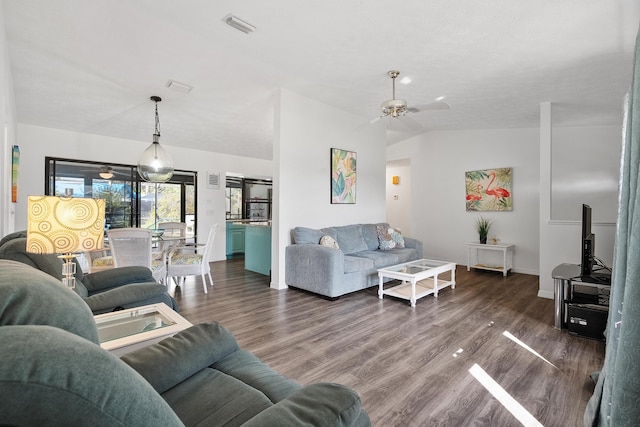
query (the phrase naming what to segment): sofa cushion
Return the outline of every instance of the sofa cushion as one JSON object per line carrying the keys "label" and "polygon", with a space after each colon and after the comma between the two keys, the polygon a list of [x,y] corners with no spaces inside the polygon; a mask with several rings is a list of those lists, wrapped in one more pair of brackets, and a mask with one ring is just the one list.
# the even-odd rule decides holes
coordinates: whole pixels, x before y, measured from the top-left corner
{"label": "sofa cushion", "polygon": [[293,232],[294,240],[294,244],[318,244],[323,235],[327,234],[320,230],[303,227],[295,227]]}
{"label": "sofa cushion", "polygon": [[2,398],[1,425],[38,426],[42,425],[59,426],[83,425],[92,426],[178,426],[182,425],[167,403],[132,369],[123,363],[115,356],[90,341],[66,331],[51,326],[29,325],[0,327],[0,394]]}
{"label": "sofa cushion", "polygon": [[217,322],[212,322],[205,324],[198,324],[188,328],[158,343],[124,355],[121,359],[142,375],[153,387],[159,393],[163,393],[195,373],[238,350],[237,342],[231,333]]}
{"label": "sofa cushion", "polygon": [[302,386],[296,382],[283,376],[264,363],[256,356],[248,351],[241,349],[214,363],[210,366],[217,370],[235,378],[250,386],[259,390],[267,396],[271,402],[275,403],[287,397]]}
{"label": "sofa cushion", "polygon": [[335,228],[333,227],[325,227],[327,228],[322,228],[321,231],[324,234],[322,235],[327,235],[331,237],[335,240],[337,240],[337,232]]}
{"label": "sofa cushion", "polygon": [[384,252],[391,254],[395,256],[397,260],[394,264],[399,264],[419,259],[419,257],[416,248],[395,248]]}
{"label": "sofa cushion", "polygon": [[191,426],[204,426],[211,425],[226,426],[241,425],[273,405],[263,393],[239,380],[214,369],[206,368],[197,373],[161,395],[184,424]]}
{"label": "sofa cushion", "polygon": [[362,231],[363,237],[366,243],[368,250],[375,250],[379,248],[379,244],[377,232],[377,224],[362,224]]}
{"label": "sofa cushion", "polygon": [[267,409],[244,425],[248,427],[312,426],[332,426],[336,427],[360,425],[371,425],[369,418],[361,409],[360,397],[352,390],[345,386],[331,383],[315,383],[307,386],[297,391],[287,399]]}
{"label": "sofa cushion", "polygon": [[374,250],[376,251],[364,251],[352,254],[351,255],[355,257],[366,259],[372,261],[376,269],[386,267],[392,265],[399,264],[398,258],[396,254],[389,251]]}
{"label": "sofa cushion", "polygon": [[375,265],[373,260],[366,257],[360,257],[355,254],[350,255],[345,255],[344,260],[344,273],[346,274],[365,270],[374,269]]}
{"label": "sofa cushion", "polygon": [[0,326],[9,325],[47,325],[66,330],[93,342],[98,343],[98,335],[92,312],[82,299],[60,281],[41,271],[20,262],[5,260],[0,260]]}
{"label": "sofa cushion", "polygon": [[336,239],[343,253],[348,254],[360,252],[368,249],[362,233],[362,227],[358,224],[336,227],[335,228],[337,235]]}

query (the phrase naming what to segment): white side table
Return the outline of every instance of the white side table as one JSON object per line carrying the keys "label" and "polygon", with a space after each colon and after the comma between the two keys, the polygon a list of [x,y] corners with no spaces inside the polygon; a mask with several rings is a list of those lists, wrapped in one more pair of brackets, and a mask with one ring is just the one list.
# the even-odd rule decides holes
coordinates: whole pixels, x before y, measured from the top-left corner
{"label": "white side table", "polygon": [[[513,256],[515,245],[508,243],[489,244],[471,243],[467,243],[467,271],[470,271],[471,267],[480,269],[503,272],[503,276],[507,276],[509,270],[513,269]],[[502,259],[503,257],[502,265],[487,265],[479,262],[479,252],[484,250],[493,251],[498,251],[502,252]],[[472,257],[474,261],[472,265]]]}
{"label": "white side table", "polygon": [[99,340],[101,347],[113,353],[118,357],[130,352],[157,342],[193,325],[164,303],[150,305],[102,314],[94,316],[97,327]]}

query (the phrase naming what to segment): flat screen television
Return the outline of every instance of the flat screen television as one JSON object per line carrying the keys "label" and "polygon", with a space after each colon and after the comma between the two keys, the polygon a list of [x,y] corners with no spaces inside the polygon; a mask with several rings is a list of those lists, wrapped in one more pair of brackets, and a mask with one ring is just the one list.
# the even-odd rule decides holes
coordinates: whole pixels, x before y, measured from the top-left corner
{"label": "flat screen television", "polygon": [[595,236],[592,232],[591,227],[591,220],[592,210],[589,205],[583,204],[582,209],[582,222],[581,241],[582,245],[581,252],[581,277],[588,277],[592,275],[593,271],[595,248]]}

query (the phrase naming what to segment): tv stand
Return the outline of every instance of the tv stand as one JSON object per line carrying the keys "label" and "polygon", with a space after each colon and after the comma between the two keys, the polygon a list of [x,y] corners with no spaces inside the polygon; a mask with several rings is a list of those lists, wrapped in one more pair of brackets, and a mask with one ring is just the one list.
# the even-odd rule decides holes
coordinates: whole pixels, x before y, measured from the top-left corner
{"label": "tv stand", "polygon": [[581,270],[580,265],[574,264],[562,264],[553,269],[552,275],[554,282],[554,328],[559,329],[568,328],[570,332],[591,338],[604,339],[603,335],[608,309],[609,301],[608,297],[611,283],[611,273],[605,269],[597,271],[589,276],[580,276]]}

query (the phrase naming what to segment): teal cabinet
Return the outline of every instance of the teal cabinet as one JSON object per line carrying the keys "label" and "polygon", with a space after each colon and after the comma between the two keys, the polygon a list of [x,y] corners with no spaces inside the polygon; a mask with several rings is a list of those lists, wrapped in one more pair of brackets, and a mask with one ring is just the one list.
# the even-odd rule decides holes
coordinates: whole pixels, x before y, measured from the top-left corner
{"label": "teal cabinet", "polygon": [[247,225],[245,232],[245,269],[251,271],[266,275],[270,275],[271,271],[271,227],[264,225]]}
{"label": "teal cabinet", "polygon": [[226,225],[226,255],[228,258],[231,257],[244,254],[245,250],[245,225],[241,224],[237,224],[229,221]]}

